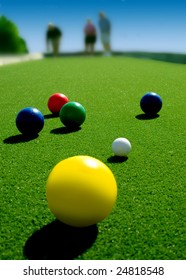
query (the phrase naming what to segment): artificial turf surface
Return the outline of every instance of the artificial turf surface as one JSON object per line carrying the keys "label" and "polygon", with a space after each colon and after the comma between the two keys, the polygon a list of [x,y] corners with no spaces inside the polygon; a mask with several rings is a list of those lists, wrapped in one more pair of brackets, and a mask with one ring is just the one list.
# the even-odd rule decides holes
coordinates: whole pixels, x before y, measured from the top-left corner
{"label": "artificial turf surface", "polygon": [[[72,58],[52,58],[0,67],[1,154],[0,253],[0,259],[90,259],[94,260],[105,259],[132,259],[186,259],[185,212],[185,118],[186,66],[156,61],[117,57],[104,58],[100,57],[76,57]],[[46,199],[45,186],[48,175],[54,166],[60,161],[75,155],[89,155],[102,161],[111,169],[116,179],[118,187],[118,194],[116,203],[110,215],[103,221],[93,227],[80,229],[66,226],[56,220],[48,208]],[[67,95],[71,101],[78,101],[87,109],[87,117],[85,122],[78,131],[71,132],[65,129],[58,118],[52,118],[47,106],[48,97],[55,92],[61,92]],[[32,106],[38,108],[45,117],[45,125],[39,136],[33,139],[26,139],[21,136],[15,125],[15,117],[22,108]],[[157,118],[146,119],[139,105],[141,97],[148,91],[155,91],[163,98],[163,106]],[[119,160],[112,155],[111,144],[114,139],[120,137],[127,137],[132,145],[132,150],[127,159]]]}

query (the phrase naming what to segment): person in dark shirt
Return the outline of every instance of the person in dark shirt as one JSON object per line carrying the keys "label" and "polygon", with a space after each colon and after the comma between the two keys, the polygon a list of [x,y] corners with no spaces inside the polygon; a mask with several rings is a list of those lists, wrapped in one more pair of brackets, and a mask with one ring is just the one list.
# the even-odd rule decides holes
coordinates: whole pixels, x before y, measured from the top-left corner
{"label": "person in dark shirt", "polygon": [[56,56],[60,53],[59,52],[60,43],[62,35],[62,31],[56,26],[51,23],[50,24],[49,22],[48,27],[46,34],[46,38],[47,50],[48,51],[50,50],[50,46],[52,46],[53,55]]}

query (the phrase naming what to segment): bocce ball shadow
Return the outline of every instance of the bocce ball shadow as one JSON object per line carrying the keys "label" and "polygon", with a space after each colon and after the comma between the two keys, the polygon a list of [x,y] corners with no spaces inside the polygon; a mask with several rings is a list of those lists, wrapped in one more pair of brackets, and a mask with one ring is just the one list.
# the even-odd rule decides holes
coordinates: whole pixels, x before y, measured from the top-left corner
{"label": "bocce ball shadow", "polygon": [[148,120],[155,119],[159,117],[159,114],[151,114],[153,115],[143,113],[141,114],[139,114],[134,117],[137,118],[139,120]]}
{"label": "bocce ball shadow", "polygon": [[59,117],[59,113],[53,114],[55,113],[50,113],[52,114],[48,114],[44,115],[44,119],[48,119],[55,118]]}
{"label": "bocce ball shadow", "polygon": [[122,163],[128,160],[128,157],[126,156],[119,156],[113,155],[115,156],[111,156],[106,160],[110,163]]}
{"label": "bocce ball shadow", "polygon": [[18,134],[18,135],[11,136],[3,140],[4,143],[7,144],[15,144],[27,142],[31,141],[35,139],[39,136],[39,134],[27,135],[22,134]]}
{"label": "bocce ball shadow", "polygon": [[66,126],[57,128],[51,130],[50,133],[55,134],[67,134],[79,131],[80,129],[81,131],[81,127],[79,126],[71,126],[67,127]]}
{"label": "bocce ball shadow", "polygon": [[54,221],[47,225],[46,225],[39,230],[33,233],[27,240],[23,249],[24,256],[28,259],[33,260],[72,260],[76,258],[83,253],[92,246],[96,239],[98,234],[98,230],[97,225],[95,225],[83,228],[78,228],[67,225],[55,219]]}

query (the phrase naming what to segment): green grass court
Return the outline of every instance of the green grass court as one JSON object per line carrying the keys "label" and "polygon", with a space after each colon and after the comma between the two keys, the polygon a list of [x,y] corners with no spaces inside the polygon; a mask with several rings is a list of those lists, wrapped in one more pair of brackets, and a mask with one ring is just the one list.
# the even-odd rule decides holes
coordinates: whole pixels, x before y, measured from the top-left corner
{"label": "green grass court", "polygon": [[[38,61],[26,62],[0,67],[1,152],[1,158],[0,249],[0,259],[41,259],[121,260],[156,259],[186,259],[185,212],[185,130],[186,66],[177,64],[132,58],[109,57],[65,57],[57,59],[48,58]],[[67,226],[55,220],[47,205],[45,190],[46,181],[51,170],[59,161],[75,155],[88,155],[99,159],[109,167],[115,176],[118,187],[118,195],[116,203],[110,215],[103,221],[97,225],[82,229]],[[70,100],[79,102],[87,109],[87,118],[79,131],[71,132],[64,128],[59,118],[53,118],[47,106],[48,97],[55,92],[61,92],[68,96]],[[30,106],[38,108],[45,117],[45,126],[36,139],[24,139],[16,128],[15,119],[18,112],[23,108]],[[163,106],[157,118],[149,119],[145,118],[139,104],[141,98],[147,91],[154,91],[162,97]],[[132,143],[132,150],[127,160],[117,160],[113,155],[111,149],[112,140],[119,137],[126,137]]]}

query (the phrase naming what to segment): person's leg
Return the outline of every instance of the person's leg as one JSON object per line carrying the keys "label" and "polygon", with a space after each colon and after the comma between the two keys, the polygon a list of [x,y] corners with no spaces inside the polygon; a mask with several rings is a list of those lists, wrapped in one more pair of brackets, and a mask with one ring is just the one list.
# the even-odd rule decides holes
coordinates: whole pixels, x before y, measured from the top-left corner
{"label": "person's leg", "polygon": [[85,41],[85,53],[88,54],[89,53],[90,45],[89,38],[90,37],[86,36]]}
{"label": "person's leg", "polygon": [[90,54],[91,50],[91,44],[89,42],[86,46],[86,53],[89,54]]}
{"label": "person's leg", "polygon": [[111,44],[107,42],[106,44],[105,42],[105,50],[108,52],[112,51],[111,50],[110,45]]}
{"label": "person's leg", "polygon": [[104,50],[104,55],[109,55],[111,54],[110,39],[110,35],[108,34],[102,34],[101,39]]}
{"label": "person's leg", "polygon": [[85,43],[85,54],[87,54],[88,50],[88,45],[89,44]]}
{"label": "person's leg", "polygon": [[53,40],[53,52],[54,56],[58,56],[59,52],[60,40],[61,39],[57,38]]}
{"label": "person's leg", "polygon": [[90,44],[90,53],[93,54],[94,52],[94,43]]}

